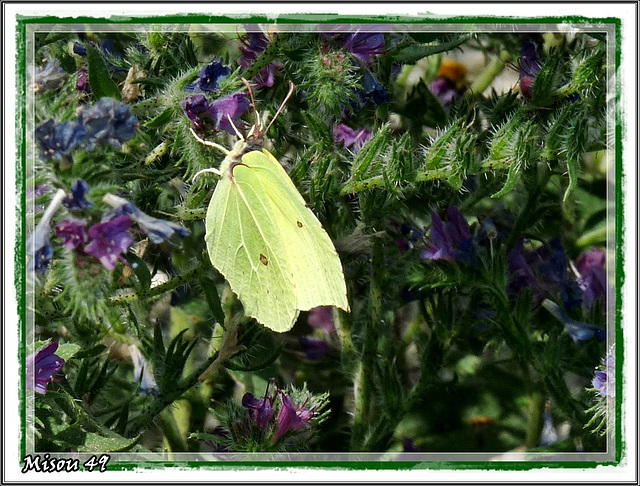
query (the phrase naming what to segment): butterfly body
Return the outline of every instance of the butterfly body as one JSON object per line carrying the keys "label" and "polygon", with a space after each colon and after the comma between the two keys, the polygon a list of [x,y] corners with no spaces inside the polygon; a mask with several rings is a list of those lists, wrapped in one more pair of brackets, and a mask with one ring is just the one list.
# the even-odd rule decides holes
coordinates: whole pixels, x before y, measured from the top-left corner
{"label": "butterfly body", "polygon": [[264,139],[260,124],[255,124],[245,141],[238,141],[220,165],[220,177],[207,211],[205,241],[213,266],[224,276],[243,305],[246,316],[254,317],[260,323],[277,332],[285,332],[292,328],[300,312],[329,304],[349,311],[343,271],[339,258],[331,240],[292,182],[280,163],[266,150],[261,148]]}

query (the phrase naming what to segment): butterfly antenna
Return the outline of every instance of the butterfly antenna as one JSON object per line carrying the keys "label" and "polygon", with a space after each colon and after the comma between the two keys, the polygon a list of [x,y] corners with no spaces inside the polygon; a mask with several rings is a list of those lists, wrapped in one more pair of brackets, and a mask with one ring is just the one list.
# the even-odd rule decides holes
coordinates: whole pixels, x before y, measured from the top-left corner
{"label": "butterfly antenna", "polygon": [[265,131],[265,133],[267,133],[272,125],[284,108],[294,91],[295,87],[293,83],[294,82],[289,81],[289,91],[287,95],[278,109],[276,113],[267,127]]}
{"label": "butterfly antenna", "polygon": [[231,114],[228,114],[226,115],[231,126],[240,140],[244,140],[244,138],[242,134],[240,133],[238,129],[235,125],[230,115]]}
{"label": "butterfly antenna", "polygon": [[261,124],[260,119],[256,105],[256,104],[252,88],[248,81],[244,78],[241,78],[242,82],[244,83],[248,90],[251,100],[255,115],[256,119],[256,124],[259,128]]}

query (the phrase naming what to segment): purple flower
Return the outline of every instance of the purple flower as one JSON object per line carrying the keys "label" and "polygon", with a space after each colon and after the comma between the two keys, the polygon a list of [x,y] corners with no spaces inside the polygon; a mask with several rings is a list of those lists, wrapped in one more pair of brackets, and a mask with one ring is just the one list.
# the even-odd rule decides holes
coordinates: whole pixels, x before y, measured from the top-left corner
{"label": "purple flower", "polygon": [[81,179],[77,179],[71,186],[71,194],[66,196],[62,203],[66,207],[71,210],[80,210],[89,208],[94,205],[85,198],[89,190],[89,186],[87,182]]}
{"label": "purple flower", "polygon": [[581,254],[578,258],[576,264],[578,270],[581,276],[579,284],[583,292],[583,305],[585,309],[591,308],[597,301],[606,297],[607,282],[605,270],[605,252],[599,249],[594,248]]}
{"label": "purple flower", "polygon": [[88,71],[85,69],[79,69],[77,72],[76,90],[83,93],[87,94],[91,94],[91,89],[88,78]]}
{"label": "purple flower", "polygon": [[460,97],[460,94],[453,84],[446,77],[436,77],[429,85],[429,89],[438,99],[444,108],[448,108],[453,100]]}
{"label": "purple flower", "polygon": [[308,324],[313,328],[322,330],[328,335],[336,333],[333,317],[333,308],[330,306],[320,306],[310,310],[308,314]]}
{"label": "purple flower", "polygon": [[93,225],[89,230],[89,236],[94,239],[85,247],[85,252],[94,256],[99,259],[103,266],[109,270],[113,270],[122,253],[126,252],[134,240],[127,231],[131,224],[132,220],[128,215],[124,214],[112,219],[106,222]]}
{"label": "purple flower", "polygon": [[307,336],[300,336],[299,339],[300,344],[304,351],[306,359],[309,361],[322,361],[328,358],[332,350],[329,344],[323,339]]}
{"label": "purple flower", "polygon": [[338,123],[333,130],[333,135],[334,139],[337,143],[344,142],[344,146],[347,148],[353,146],[353,150],[356,154],[367,141],[371,139],[372,135],[371,131],[365,128],[354,130],[342,123]]}
{"label": "purple flower", "polygon": [[227,77],[231,73],[231,69],[216,61],[213,61],[202,69],[198,74],[198,80],[192,84],[188,85],[186,89],[190,91],[197,89],[203,92],[220,90],[219,81]]}
{"label": "purple flower", "polygon": [[577,283],[569,278],[568,269],[568,259],[559,238],[553,238],[548,245],[543,245],[533,251],[525,252],[523,248],[523,242],[519,241],[515,248],[510,253],[508,259],[508,268],[510,276],[509,283],[509,293],[514,296],[527,288],[533,288],[536,304],[540,303],[546,297],[556,298],[563,303],[565,309],[569,312],[580,306],[582,300],[581,291]]}
{"label": "purple flower", "polygon": [[421,258],[431,260],[444,260],[452,262],[458,260],[467,263],[471,260],[472,241],[468,223],[460,211],[454,206],[450,206],[447,211],[447,223],[444,223],[435,211],[432,211],[432,226],[429,240],[426,245],[426,249],[421,252]]}
{"label": "purple flower", "polygon": [[192,123],[193,130],[199,131],[203,130],[207,124],[212,124],[212,118],[208,111],[211,105],[204,94],[197,94],[195,95],[191,95],[181,102],[181,106],[185,114]]}
{"label": "purple flower", "polygon": [[92,106],[86,106],[81,109],[77,120],[84,125],[86,132],[83,142],[89,150],[99,143],[105,143],[110,144],[117,148],[121,148],[122,144],[134,137],[138,127],[138,121],[136,117],[130,113],[130,107],[112,98],[105,97],[101,99]]}
{"label": "purple flower", "polygon": [[209,111],[216,130],[224,130],[235,136],[235,131],[230,123],[229,118],[235,123],[242,115],[248,111],[251,105],[249,101],[244,93],[238,93],[215,100],[210,106]]}
{"label": "purple flower", "polygon": [[37,127],[35,131],[35,137],[41,148],[41,159],[44,160],[52,158],[59,159],[64,156],[68,156],[77,145],[82,142],[86,132],[84,126],[77,121],[69,121],[62,123],[56,123],[52,118]]}
{"label": "purple flower", "polygon": [[57,236],[63,240],[63,246],[68,249],[72,250],[84,244],[89,240],[85,230],[86,223],[78,220],[64,220],[57,224],[55,228]]}
{"label": "purple flower", "polygon": [[403,255],[415,247],[415,244],[420,241],[423,237],[423,233],[419,229],[413,225],[409,223],[402,223],[400,226],[400,232],[402,237],[396,239],[396,245],[401,255]]}
{"label": "purple flower", "polygon": [[139,225],[148,236],[152,243],[158,244],[171,238],[175,234],[181,237],[189,236],[190,232],[188,229],[174,223],[152,217],[141,211],[132,203],[123,198],[117,198],[112,195],[113,200],[125,203],[120,205],[107,216],[112,217],[120,215],[127,215]]}
{"label": "purple flower", "polygon": [[365,62],[371,61],[374,56],[382,53],[384,49],[384,38],[382,33],[364,33],[356,31],[347,35],[344,41],[344,49]]}
{"label": "purple flower", "polygon": [[209,125],[216,130],[225,130],[234,136],[235,132],[229,120],[230,116],[233,122],[237,122],[241,115],[247,112],[251,105],[249,101],[244,93],[238,93],[220,98],[213,102],[209,102],[204,95],[199,94],[190,96],[183,101],[181,105],[187,117],[191,120],[194,130],[201,130]]}
{"label": "purple flower", "polygon": [[54,354],[58,347],[58,343],[54,341],[41,348],[33,354],[27,357],[26,362],[26,385],[27,389],[31,389],[40,394],[46,394],[48,384],[53,381],[53,377],[62,369],[65,364],[65,360]]}
{"label": "purple flower", "polygon": [[274,403],[274,399],[268,395],[269,391],[269,385],[263,399],[257,399],[250,393],[246,392],[242,399],[242,405],[249,410],[248,411],[250,419],[255,423],[258,428],[262,430],[266,429],[275,413]]}
{"label": "purple flower", "polygon": [[[247,69],[269,45],[269,40],[265,34],[258,30],[256,33],[256,26],[246,25],[247,34],[242,39],[242,44],[240,48],[242,55],[238,60],[238,63],[242,68]],[[253,79],[256,89],[273,86],[275,74],[282,64],[272,62],[260,70],[260,71]]]}
{"label": "purple flower", "polygon": [[281,392],[282,407],[281,408],[277,418],[277,426],[273,441],[277,441],[283,436],[289,432],[296,431],[308,426],[310,421],[314,415],[314,411],[300,406],[299,408],[295,406],[291,397]]}
{"label": "purple flower", "polygon": [[615,399],[615,349],[612,345],[607,356],[602,361],[602,366],[594,371],[594,377],[592,381],[593,388],[603,397],[608,397],[612,400]]}
{"label": "purple flower", "polygon": [[38,91],[42,92],[60,88],[64,83],[68,77],[68,75],[60,65],[57,59],[49,59],[45,66],[39,70],[35,75],[35,83]]}
{"label": "purple flower", "polygon": [[536,45],[532,42],[526,42],[520,52],[519,63],[519,76],[520,90],[522,94],[527,100],[531,100],[533,97],[533,88],[535,81],[535,79],[542,67],[542,65],[536,53]]}

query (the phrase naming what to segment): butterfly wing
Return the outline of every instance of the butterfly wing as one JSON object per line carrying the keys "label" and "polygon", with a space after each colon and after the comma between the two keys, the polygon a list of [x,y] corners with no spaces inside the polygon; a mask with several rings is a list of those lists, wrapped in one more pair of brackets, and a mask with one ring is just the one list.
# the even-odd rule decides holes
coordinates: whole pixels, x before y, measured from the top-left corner
{"label": "butterfly wing", "polygon": [[323,305],[334,305],[345,310],[349,309],[342,266],[332,242],[316,217],[309,208],[281,165],[267,150],[248,152],[242,158],[243,166],[236,166],[236,180],[242,192],[250,193],[250,187],[261,187],[261,192],[256,196],[269,207],[282,239],[283,246],[276,247],[281,260],[287,260],[286,268],[295,289],[297,309],[306,310]]}
{"label": "butterfly wing", "polygon": [[300,310],[306,310],[323,305],[333,305],[349,310],[341,263],[330,239],[313,213],[307,208],[303,199],[278,161],[266,151],[254,151],[243,155],[241,164],[233,167],[233,174],[224,174],[217,186],[208,209],[206,241],[212,263],[225,277],[244,306],[245,314],[255,318],[264,325],[277,332],[285,332],[292,328]]}
{"label": "butterfly wing", "polygon": [[[237,181],[231,179],[227,173],[223,175],[216,187],[207,211],[205,240],[210,258],[214,267],[220,271],[242,303],[247,316],[253,317],[269,328],[279,332],[287,331],[292,327],[299,313],[297,308],[294,288],[286,268],[286,261],[277,249],[284,245],[281,235],[277,230],[277,220],[271,217],[272,208],[267,204],[260,204],[260,188],[243,186],[242,190],[238,188]],[[236,166],[235,174],[240,166]]]}

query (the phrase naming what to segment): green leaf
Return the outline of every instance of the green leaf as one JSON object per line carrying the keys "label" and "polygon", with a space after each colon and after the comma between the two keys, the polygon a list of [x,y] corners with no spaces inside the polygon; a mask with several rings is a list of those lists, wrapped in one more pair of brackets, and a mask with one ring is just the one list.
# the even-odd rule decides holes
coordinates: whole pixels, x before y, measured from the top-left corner
{"label": "green leaf", "polygon": [[88,69],[89,73],[89,81],[92,93],[97,100],[103,97],[110,97],[121,100],[121,92],[117,85],[110,77],[109,71],[103,58],[98,50],[91,46],[87,46]]}
{"label": "green leaf", "polygon": [[399,62],[408,63],[414,62],[426,57],[453,49],[463,44],[470,39],[471,35],[464,35],[451,41],[439,44],[410,46],[403,49],[395,55],[395,60]]}
{"label": "green leaf", "polygon": [[78,452],[102,453],[107,452],[124,452],[133,448],[140,441],[140,435],[132,440],[121,437],[115,434],[113,436],[107,437],[102,436],[95,433],[87,433],[85,442],[83,446],[78,447]]}
{"label": "green leaf", "polygon": [[136,275],[143,291],[149,290],[151,283],[151,276],[148,268],[145,262],[136,255],[131,252],[128,252],[126,258],[131,263],[131,267]]}
{"label": "green leaf", "polygon": [[150,120],[143,124],[143,127],[150,129],[155,129],[163,127],[167,125],[173,118],[175,114],[175,110],[170,107],[164,110],[159,114]]}
{"label": "green leaf", "polygon": [[98,344],[96,345],[81,351],[76,354],[75,357],[77,359],[81,359],[93,357],[100,355],[108,347],[103,344]]}
{"label": "green leaf", "polygon": [[81,348],[78,344],[72,343],[65,343],[60,345],[56,351],[55,354],[66,361],[75,356]]}
{"label": "green leaf", "polygon": [[510,167],[508,172],[506,181],[503,187],[496,193],[491,196],[493,198],[499,198],[512,191],[515,187],[519,181],[521,173],[518,164],[513,163]]}
{"label": "green leaf", "polygon": [[370,170],[371,165],[374,161],[380,159],[379,154],[387,146],[389,133],[389,129],[386,125],[381,127],[370,140],[366,142],[357,154],[352,165],[352,175],[351,179],[354,181],[358,181],[364,178],[365,174],[368,176],[373,175],[369,172],[374,172],[378,164],[374,164],[374,168]]}
{"label": "green leaf", "polygon": [[225,321],[224,313],[222,309],[220,300],[215,283],[210,279],[203,277],[200,282],[203,290],[210,310],[216,322],[221,324]]}
{"label": "green leaf", "polygon": [[249,372],[257,371],[265,368],[274,363],[285,346],[285,342],[274,348],[272,352],[266,355],[263,359],[258,362],[250,363],[246,365],[242,364],[236,359],[227,361],[224,365],[225,368],[236,371]]}

